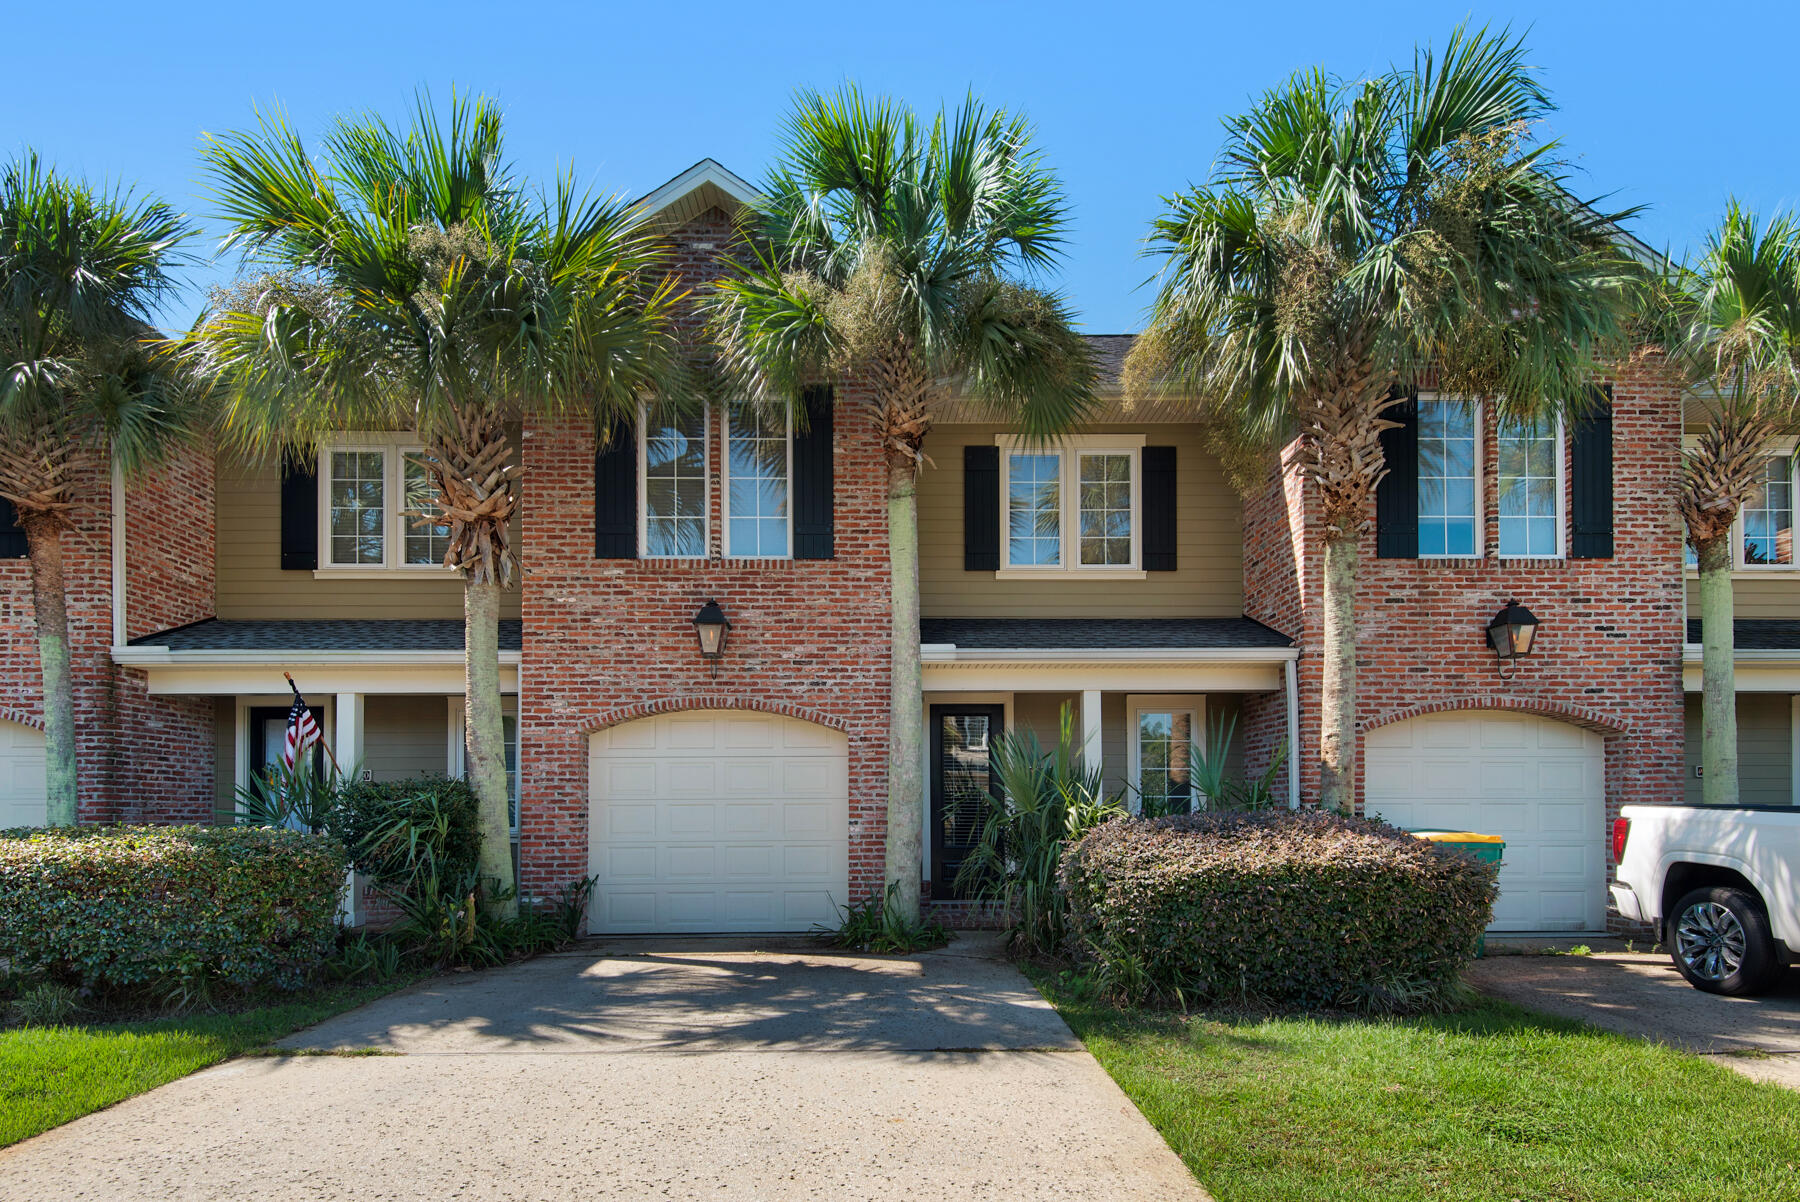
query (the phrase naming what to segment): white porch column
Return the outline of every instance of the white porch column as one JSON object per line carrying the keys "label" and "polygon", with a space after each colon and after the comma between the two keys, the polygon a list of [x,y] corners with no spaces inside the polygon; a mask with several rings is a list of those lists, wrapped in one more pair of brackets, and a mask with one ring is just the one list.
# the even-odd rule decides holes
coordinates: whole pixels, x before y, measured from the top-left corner
{"label": "white porch column", "polygon": [[[340,771],[347,779],[359,779],[363,754],[364,714],[364,695],[359,693],[339,693],[335,695],[333,751]],[[351,872],[347,877],[342,911],[344,926],[356,926],[359,920],[358,907],[359,884],[355,873]]]}
{"label": "white porch column", "polygon": [[1084,690],[1081,695],[1082,758],[1091,769],[1101,768],[1102,746],[1101,691],[1097,690]]}

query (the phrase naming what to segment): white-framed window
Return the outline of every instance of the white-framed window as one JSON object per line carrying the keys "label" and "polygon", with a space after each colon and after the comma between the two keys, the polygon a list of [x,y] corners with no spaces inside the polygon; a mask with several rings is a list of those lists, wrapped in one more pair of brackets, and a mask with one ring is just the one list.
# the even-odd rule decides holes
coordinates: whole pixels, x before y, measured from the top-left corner
{"label": "white-framed window", "polygon": [[[1796,496],[1800,489],[1796,474],[1800,466],[1800,448],[1794,438],[1776,440],[1765,465],[1763,480],[1746,500],[1733,527],[1731,538],[1733,571],[1748,573],[1795,571],[1800,565],[1796,560],[1794,538]],[[1697,553],[1684,539],[1684,565],[1688,571],[1698,571]],[[1692,435],[1684,438],[1684,451],[1691,454],[1699,440]]]}
{"label": "white-framed window", "polygon": [[347,433],[319,451],[321,567],[330,570],[441,570],[449,545],[449,526],[431,520],[437,512],[437,491],[430,475],[426,453],[407,433]]}
{"label": "white-framed window", "polygon": [[639,420],[640,533],[639,544],[645,558],[705,558],[708,554],[708,511],[709,507],[707,409],[669,416],[646,409]]}
{"label": "white-framed window", "polygon": [[1203,695],[1134,695],[1127,698],[1128,773],[1140,811],[1159,813],[1185,812],[1193,808],[1197,790],[1194,774],[1194,750],[1204,740],[1205,700]]}
{"label": "white-framed window", "polygon": [[1065,439],[1050,446],[1025,444],[1005,436],[999,438],[1001,469],[1001,571],[1019,574],[1079,572],[1137,572],[1140,564],[1142,435],[1096,435]]}
{"label": "white-framed window", "polygon": [[792,464],[792,431],[791,412],[742,403],[730,406],[726,415],[725,556],[737,558],[790,558],[792,553],[791,498]]}
{"label": "white-framed window", "polygon": [[1418,404],[1418,553],[1421,558],[1468,557],[1480,555],[1479,466],[1479,413],[1477,404],[1451,399],[1421,399]]}
{"label": "white-framed window", "polygon": [[1554,419],[1536,423],[1500,422],[1496,432],[1497,490],[1499,556],[1507,558],[1555,558],[1563,556],[1565,454],[1562,422]]}

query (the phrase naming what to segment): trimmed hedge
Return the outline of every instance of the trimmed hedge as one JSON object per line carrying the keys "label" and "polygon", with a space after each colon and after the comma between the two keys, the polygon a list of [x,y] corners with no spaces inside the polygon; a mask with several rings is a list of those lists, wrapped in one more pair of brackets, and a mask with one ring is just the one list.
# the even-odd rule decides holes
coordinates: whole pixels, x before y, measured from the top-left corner
{"label": "trimmed hedge", "polygon": [[18,971],[43,975],[103,992],[147,988],[198,993],[220,984],[243,989],[267,985],[290,990],[304,985],[334,950],[339,897],[348,859],[336,838],[281,829],[234,827],[136,827],[114,826],[0,832],[0,955]]}
{"label": "trimmed hedge", "polygon": [[1421,841],[1385,824],[1310,811],[1204,813],[1149,820],[1120,819],[1094,830],[1065,853],[1060,878],[1069,898],[1072,950],[1123,997],[1292,1003],[1393,1010],[1427,1008],[1453,996],[1459,975],[1491,917],[1498,868]]}

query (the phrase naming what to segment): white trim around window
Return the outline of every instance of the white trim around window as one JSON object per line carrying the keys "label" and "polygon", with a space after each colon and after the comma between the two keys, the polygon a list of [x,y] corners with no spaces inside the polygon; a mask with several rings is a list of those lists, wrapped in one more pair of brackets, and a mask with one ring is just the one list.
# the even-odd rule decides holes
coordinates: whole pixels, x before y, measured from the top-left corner
{"label": "white trim around window", "polygon": [[1568,487],[1567,432],[1563,418],[1559,415],[1555,420],[1553,433],[1555,460],[1554,472],[1555,524],[1555,549],[1548,553],[1506,552],[1503,530],[1506,517],[1498,492],[1504,478],[1499,458],[1503,451],[1504,434],[1497,422],[1495,434],[1495,471],[1497,520],[1496,551],[1499,558],[1507,560],[1559,560],[1567,557],[1568,533],[1567,492]]}
{"label": "white trim around window", "polygon": [[[341,433],[319,449],[317,462],[319,567],[314,571],[315,578],[327,579],[365,576],[370,573],[444,574],[450,571],[438,557],[429,562],[406,562],[406,537],[410,522],[406,506],[404,465],[408,456],[424,455],[424,448],[411,432],[359,432]],[[343,535],[334,540],[333,528],[334,506],[334,457],[345,454],[380,455],[380,468],[382,528],[378,536]],[[343,539],[380,538],[380,556],[360,562],[336,557]],[[363,478],[373,482],[377,478],[372,472]]]}
{"label": "white trim around window", "polygon": [[[784,560],[793,558],[793,414],[791,406],[786,410],[783,421],[785,448],[781,481],[781,493],[779,523],[776,518],[761,513],[749,515],[759,529],[756,550],[741,549],[736,545],[732,506],[733,483],[732,410],[740,406],[725,406],[722,434],[723,457],[722,466],[722,530],[723,556],[727,558]],[[771,527],[782,530],[779,550],[766,550],[762,540],[768,536]]]}
{"label": "white trim around window", "polygon": [[[1099,434],[1067,437],[1044,445],[1031,444],[1011,434],[994,436],[1000,452],[999,577],[1014,579],[1066,580],[1074,576],[1139,579],[1147,575],[1141,567],[1142,509],[1142,477],[1141,452],[1147,439],[1141,434]],[[1104,455],[1129,457],[1129,560],[1120,564],[1081,564],[1080,493],[1082,460]],[[1015,455],[1054,457],[1057,486],[1056,563],[1013,564],[1011,526],[1012,460]]]}
{"label": "white trim around window", "polygon": [[[641,558],[667,560],[700,560],[710,558],[712,553],[711,508],[711,427],[712,407],[704,404],[697,413],[683,415],[685,421],[697,417],[700,424],[699,446],[701,451],[700,480],[699,547],[697,551],[676,553],[658,553],[651,549],[649,502],[650,483],[648,454],[650,406],[640,404],[636,446],[638,487],[637,509],[638,543]],[[692,481],[692,475],[677,471],[671,476],[678,496],[683,481]],[[692,517],[676,516],[657,520],[693,521]]]}
{"label": "white trim around window", "polygon": [[[1746,558],[1745,505],[1733,523],[1731,535],[1733,576],[1749,578],[1800,571],[1800,548],[1790,550],[1789,563],[1753,563]],[[1800,438],[1790,436],[1773,440],[1770,445],[1770,457],[1788,459],[1788,503],[1790,541],[1796,528],[1800,526]],[[1686,544],[1684,531],[1683,555],[1684,571],[1691,576],[1697,576],[1697,564],[1692,557],[1692,549]],[[1699,436],[1683,434],[1684,455],[1698,444]]]}
{"label": "white trim around window", "polygon": [[[1194,746],[1204,747],[1206,739],[1206,698],[1204,694],[1169,694],[1165,695],[1127,695],[1125,708],[1128,775],[1134,812],[1140,808],[1143,788],[1142,716],[1146,714],[1166,714],[1187,717],[1190,749]],[[1191,809],[1200,795],[1192,778],[1190,764],[1189,803]]]}

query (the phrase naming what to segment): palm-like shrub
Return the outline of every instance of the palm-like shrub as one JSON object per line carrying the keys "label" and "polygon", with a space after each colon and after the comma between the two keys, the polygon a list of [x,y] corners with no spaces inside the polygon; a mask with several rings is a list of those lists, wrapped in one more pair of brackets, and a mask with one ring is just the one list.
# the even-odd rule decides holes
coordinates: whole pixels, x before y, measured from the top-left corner
{"label": "palm-like shrub", "polygon": [[30,153],[0,171],[0,496],[11,505],[27,540],[44,709],[48,822],[71,826],[77,819],[77,759],[64,569],[64,538],[75,529],[73,511],[107,483],[107,468],[114,464],[129,477],[155,464],[191,430],[193,411],[177,357],[168,353],[152,323],[156,307],[177,285],[181,243],[192,231],[165,203],[123,191],[106,191],[58,173]]}
{"label": "palm-like shrub", "polygon": [[832,96],[803,91],[782,132],[782,150],[750,227],[749,255],[711,297],[711,328],[727,374],[743,394],[785,407],[808,385],[847,379],[878,430],[887,458],[893,628],[886,875],[901,910],[917,912],[922,863],[923,783],[917,749],[922,743],[916,482],[935,408],[956,389],[993,417],[1038,437],[1055,434],[1079,420],[1091,401],[1094,366],[1061,298],[1029,282],[1056,262],[1067,223],[1062,188],[1033,146],[1026,121],[971,100],[926,122],[891,100],[869,98],[850,86]]}
{"label": "palm-like shrub", "polygon": [[1703,653],[1703,796],[1707,804],[1735,804],[1738,799],[1736,703],[1733,631],[1733,527],[1746,501],[1763,485],[1774,439],[1800,431],[1800,231],[1786,215],[1765,223],[1733,204],[1694,263],[1671,271],[1664,292],[1665,347],[1690,384],[1694,404],[1705,413],[1705,425],[1686,456],[1678,503],[1698,561]]}
{"label": "palm-like shrub", "polygon": [[1354,805],[1357,540],[1385,469],[1379,439],[1393,409],[1425,380],[1446,396],[1488,401],[1504,420],[1537,421],[1582,398],[1601,358],[1624,345],[1634,263],[1615,244],[1620,213],[1603,213],[1571,196],[1555,142],[1533,144],[1530,133],[1553,107],[1515,39],[1456,31],[1441,57],[1428,50],[1370,80],[1346,81],[1313,69],[1296,75],[1226,122],[1227,138],[1210,183],[1172,196],[1151,237],[1164,268],[1149,327],[1126,367],[1129,394],[1186,396],[1244,477],[1261,482],[1276,446],[1295,442],[1295,462],[1322,518],[1324,622],[1320,794],[1322,804],[1347,813]]}
{"label": "palm-like shrub", "polygon": [[434,494],[427,520],[450,531],[445,565],[460,573],[464,589],[468,768],[484,817],[481,875],[510,897],[512,880],[498,654],[499,595],[518,574],[509,529],[521,487],[513,439],[525,418],[581,414],[606,431],[647,397],[677,388],[679,359],[664,251],[625,204],[586,195],[564,174],[547,194],[526,187],[505,162],[499,107],[485,98],[454,97],[445,123],[422,96],[409,126],[399,130],[373,114],[338,119],[317,156],[280,117],[265,117],[256,129],[209,138],[202,153],[228,238],[252,274],[216,297],[194,333],[195,356],[221,388],[221,431],[228,443],[251,456],[308,455],[336,430],[406,430],[418,435]]}

